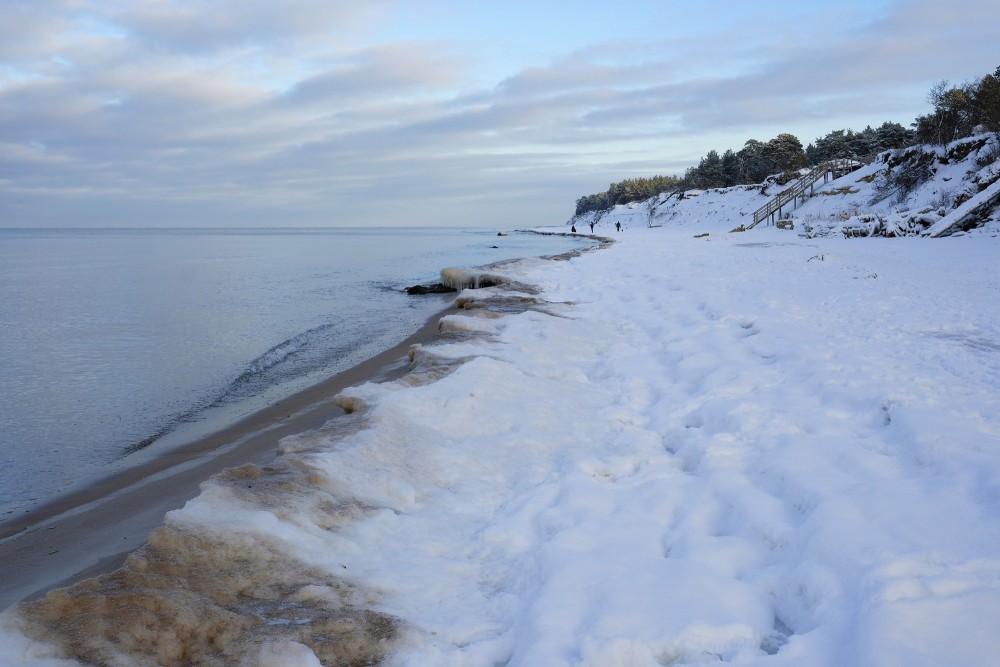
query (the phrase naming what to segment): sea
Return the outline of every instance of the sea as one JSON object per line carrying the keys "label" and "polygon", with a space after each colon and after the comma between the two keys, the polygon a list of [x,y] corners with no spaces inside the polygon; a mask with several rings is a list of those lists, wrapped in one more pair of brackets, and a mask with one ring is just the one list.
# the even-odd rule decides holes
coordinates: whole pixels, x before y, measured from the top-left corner
{"label": "sea", "polygon": [[0,520],[128,466],[136,457],[184,443],[354,365],[402,341],[454,298],[440,295],[408,296],[405,287],[436,282],[443,267],[473,268],[518,258],[553,255],[591,245],[587,238],[479,229],[429,228],[379,228],[227,229],[0,229]]}

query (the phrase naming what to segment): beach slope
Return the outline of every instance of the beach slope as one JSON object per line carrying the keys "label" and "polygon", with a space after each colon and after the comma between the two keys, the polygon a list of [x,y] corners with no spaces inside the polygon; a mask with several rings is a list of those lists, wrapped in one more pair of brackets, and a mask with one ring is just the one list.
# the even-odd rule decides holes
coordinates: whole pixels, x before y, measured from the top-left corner
{"label": "beach slope", "polygon": [[609,248],[563,261],[530,260],[504,267],[511,285],[463,291],[436,344],[414,348],[412,372],[394,381],[363,384],[341,391],[336,402],[352,414],[311,431],[285,437],[275,463],[237,468],[212,480],[116,573],[11,609],[1,617],[0,662],[13,665],[61,664],[62,659],[105,663],[302,665],[379,662],[390,665],[619,665],[733,662],[740,665],[993,664],[1000,649],[1000,292],[995,277],[998,239],[987,234],[951,240],[804,238],[774,228],[730,235],[719,227],[627,228]]}

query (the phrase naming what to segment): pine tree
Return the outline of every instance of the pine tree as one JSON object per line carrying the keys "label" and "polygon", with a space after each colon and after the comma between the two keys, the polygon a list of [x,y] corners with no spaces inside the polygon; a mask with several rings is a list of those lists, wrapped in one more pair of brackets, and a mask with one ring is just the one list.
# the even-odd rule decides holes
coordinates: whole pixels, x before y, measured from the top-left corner
{"label": "pine tree", "polygon": [[983,77],[976,85],[971,101],[973,117],[972,121],[975,126],[982,125],[986,130],[996,132],[1000,131],[1000,67],[997,67],[996,71]]}
{"label": "pine tree", "polygon": [[805,163],[805,153],[802,145],[798,138],[791,134],[782,133],[767,143],[765,153],[770,164],[772,173],[793,171],[802,167]]}
{"label": "pine tree", "polygon": [[740,183],[740,165],[739,160],[735,152],[728,148],[723,155],[721,160],[722,182],[722,187],[730,187]]}

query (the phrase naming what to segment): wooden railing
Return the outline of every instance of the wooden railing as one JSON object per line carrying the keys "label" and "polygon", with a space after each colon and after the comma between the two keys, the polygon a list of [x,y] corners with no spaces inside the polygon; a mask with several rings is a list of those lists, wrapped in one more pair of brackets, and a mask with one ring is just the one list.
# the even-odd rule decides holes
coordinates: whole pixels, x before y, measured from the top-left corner
{"label": "wooden railing", "polygon": [[856,168],[857,163],[846,159],[838,159],[822,163],[800,178],[789,188],[781,192],[754,212],[754,221],[747,229],[753,228],[768,217],[773,224],[775,214],[781,217],[784,207],[791,204],[793,208],[797,205],[798,199],[804,196],[807,189],[812,193],[812,189],[815,183],[821,178],[826,182],[833,173],[835,178]]}

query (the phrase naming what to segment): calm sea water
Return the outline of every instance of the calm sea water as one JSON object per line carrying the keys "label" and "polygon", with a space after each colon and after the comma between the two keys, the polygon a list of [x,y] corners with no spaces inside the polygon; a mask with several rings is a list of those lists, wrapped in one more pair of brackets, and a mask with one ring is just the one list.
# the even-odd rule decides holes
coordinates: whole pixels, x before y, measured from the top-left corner
{"label": "calm sea water", "polygon": [[439,296],[411,297],[400,291],[410,284],[435,282],[442,267],[472,267],[512,258],[553,254],[586,245],[586,240],[516,233],[499,238],[495,231],[442,229],[100,230],[0,230],[0,519],[126,464],[137,451],[148,453],[223,412],[255,409],[353,365],[401,341],[449,302]]}

